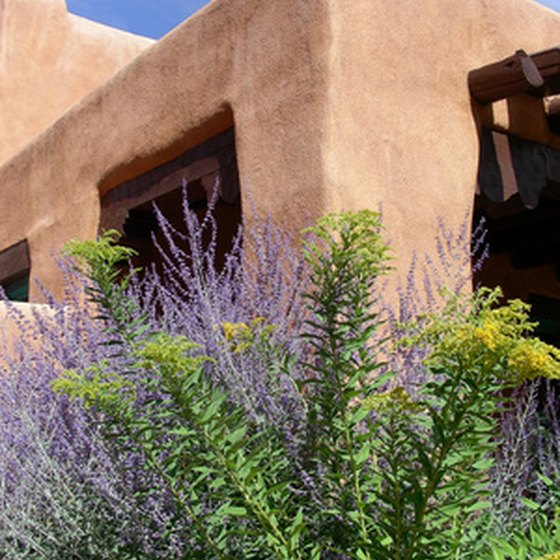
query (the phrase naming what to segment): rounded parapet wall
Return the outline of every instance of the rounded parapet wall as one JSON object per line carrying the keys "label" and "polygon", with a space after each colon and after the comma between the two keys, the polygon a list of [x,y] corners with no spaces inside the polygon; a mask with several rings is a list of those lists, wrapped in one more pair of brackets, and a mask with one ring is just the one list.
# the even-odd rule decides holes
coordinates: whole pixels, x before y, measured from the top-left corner
{"label": "rounded parapet wall", "polygon": [[55,121],[63,112],[109,78],[151,44],[152,40],[108,27],[68,13],[65,0],[0,0],[0,131],[0,164],[21,149],[34,137]]}

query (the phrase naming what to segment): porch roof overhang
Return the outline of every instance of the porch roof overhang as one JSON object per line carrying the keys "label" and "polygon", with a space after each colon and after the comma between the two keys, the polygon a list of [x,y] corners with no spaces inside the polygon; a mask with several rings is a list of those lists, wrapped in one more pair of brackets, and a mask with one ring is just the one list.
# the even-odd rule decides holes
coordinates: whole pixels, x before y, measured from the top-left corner
{"label": "porch roof overhang", "polygon": [[524,50],[518,50],[515,54],[497,62],[489,64],[469,72],[468,77],[468,84],[471,95],[478,103],[485,104],[521,94],[528,94],[540,98],[560,94],[560,46],[529,55]]}

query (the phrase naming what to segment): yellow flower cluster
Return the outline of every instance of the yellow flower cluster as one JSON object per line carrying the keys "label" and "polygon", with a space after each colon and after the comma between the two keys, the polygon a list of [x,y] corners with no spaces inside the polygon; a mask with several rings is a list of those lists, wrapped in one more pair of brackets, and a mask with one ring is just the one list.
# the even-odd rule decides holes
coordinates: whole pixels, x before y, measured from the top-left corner
{"label": "yellow flower cluster", "polygon": [[223,322],[222,326],[224,337],[226,341],[231,342],[241,337],[248,336],[246,335],[251,332],[250,328],[246,323],[242,322],[238,323],[227,322]]}
{"label": "yellow flower cluster", "polygon": [[222,322],[221,326],[224,337],[230,348],[235,353],[240,353],[248,349],[256,342],[257,338],[263,340],[270,334],[273,329],[272,324],[260,329],[262,324],[267,320],[263,317],[257,317],[251,321],[249,325],[243,322],[236,323],[228,322]]}
{"label": "yellow flower cluster", "polygon": [[381,220],[379,214],[370,210],[362,210],[360,211],[348,211],[328,214],[318,219],[315,226],[303,230],[304,234],[312,234],[317,240],[321,240],[324,244],[316,241],[306,240],[304,253],[309,262],[318,263],[327,249],[332,255],[345,253],[347,255],[352,254],[352,264],[355,277],[368,276],[387,273],[390,268],[387,263],[389,256],[389,247],[383,242],[381,234]]}
{"label": "yellow flower cluster", "polygon": [[494,321],[490,320],[486,320],[482,326],[475,327],[473,333],[474,338],[490,350],[495,350],[498,343],[499,338],[500,334],[499,325]]}
{"label": "yellow flower cluster", "polygon": [[517,342],[515,346],[512,350],[508,359],[508,365],[512,374],[517,374],[519,380],[528,379],[533,379],[537,377],[545,377],[551,379],[556,379],[560,378],[560,350],[537,339],[533,338],[529,338]]}
{"label": "yellow flower cluster", "polygon": [[208,356],[194,355],[193,352],[198,351],[201,347],[184,336],[180,335],[174,336],[161,332],[156,335],[151,339],[140,344],[137,348],[137,352],[140,359],[139,365],[148,369],[159,370],[162,376],[170,378],[175,377],[179,377],[195,370],[209,360]]}
{"label": "yellow flower cluster", "polygon": [[539,377],[560,378],[560,350],[528,335],[537,327],[529,318],[530,307],[519,300],[513,300],[504,305],[498,305],[502,291],[483,289],[473,296],[448,296],[447,304],[442,311],[426,316],[420,330],[420,334],[409,339],[414,343],[427,345],[431,350],[426,362],[427,367],[436,368],[454,363],[467,368],[483,368],[487,371],[493,371],[509,382],[519,383],[525,380]]}
{"label": "yellow flower cluster", "polygon": [[392,389],[374,395],[365,400],[365,406],[368,410],[382,413],[386,413],[399,415],[408,412],[416,412],[420,410],[419,406],[411,397],[404,387],[397,386]]}
{"label": "yellow flower cluster", "polygon": [[72,370],[64,370],[52,383],[52,387],[55,392],[68,395],[72,400],[77,399],[82,400],[86,409],[98,404],[103,410],[110,410],[115,413],[125,408],[136,400],[136,390],[134,385],[117,373],[106,371],[109,362],[103,361],[98,364],[92,366],[82,373]]}
{"label": "yellow flower cluster", "polygon": [[545,555],[545,556],[534,559],[536,560],[560,560],[560,552],[556,552],[554,553]]}

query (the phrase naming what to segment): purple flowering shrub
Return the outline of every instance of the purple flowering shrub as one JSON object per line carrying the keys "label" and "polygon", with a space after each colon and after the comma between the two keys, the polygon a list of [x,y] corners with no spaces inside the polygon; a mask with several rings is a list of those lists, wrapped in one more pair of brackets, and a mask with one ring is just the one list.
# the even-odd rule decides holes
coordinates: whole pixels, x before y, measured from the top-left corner
{"label": "purple flowering shrub", "polygon": [[[193,213],[185,216],[191,234],[187,248],[181,249],[175,238],[181,235],[159,216],[168,246],[161,250],[166,260],[163,278],[150,271],[138,283],[130,282],[132,275],[121,277],[114,265],[127,255],[126,250],[115,246],[110,232],[98,242],[73,243],[69,248],[83,266],[90,283],[86,288],[92,301],[98,305],[108,327],[113,362],[102,360],[85,369],[68,369],[55,383],[56,389],[96,409],[104,418],[104,427],[119,463],[131,450],[143,458],[145,470],[161,482],[161,494],[171,496],[177,519],[166,531],[181,535],[184,549],[177,556],[233,558],[296,556],[302,516],[285,487],[294,471],[279,448],[297,452],[299,421],[303,416],[294,351],[298,346],[286,336],[298,321],[298,294],[283,279],[292,272],[296,289],[304,280],[301,263],[291,257],[285,236],[275,235],[267,223],[258,241],[261,261],[269,261],[266,277],[261,266],[242,268],[243,256],[238,242],[220,274],[213,267],[214,244],[203,247],[204,227],[214,227],[210,212],[201,224]],[[184,520],[191,531],[179,531]]]}
{"label": "purple flowering shrub", "polygon": [[[479,559],[490,553],[500,526],[524,529],[527,505],[549,516],[557,478],[560,429],[555,388],[549,380],[535,382],[539,362],[552,378],[558,356],[549,348],[522,336],[529,328],[525,307],[515,304],[495,309],[498,295],[482,291],[473,298],[457,296],[467,279],[460,277],[450,287],[449,280],[469,243],[468,228],[456,235],[444,230],[438,242],[439,263],[429,258],[411,270],[397,312],[378,314],[387,249],[381,240],[378,216],[368,211],[327,216],[305,232],[303,251],[268,220],[258,220],[235,239],[222,268],[216,270],[216,225],[211,210],[200,220],[184,202],[185,231],[178,231],[158,212],[162,266],[137,274],[119,265],[132,252],[116,245],[111,231],[96,241],[69,244],[79,272],[63,264],[69,287],[64,304],[49,300],[51,312],[27,320],[11,307],[22,334],[8,356],[0,382],[0,557],[5,558],[240,558],[411,560],[446,558]],[[404,337],[396,355],[386,345]],[[440,290],[446,283],[453,295],[442,296]]]}
{"label": "purple flowering shrub", "polygon": [[97,321],[93,321],[85,310],[79,308],[77,300],[69,297],[65,305],[51,302],[49,313],[36,313],[33,318],[25,318],[14,306],[9,310],[20,331],[17,344],[4,354],[5,365],[0,378],[0,512],[0,555],[4,558],[71,558],[94,557],[107,551],[122,553],[133,546],[141,528],[135,521],[136,515],[128,494],[126,477],[117,470],[96,426],[97,420],[92,413],[72,406],[67,398],[53,393],[51,383],[65,368],[80,367],[102,357],[105,347],[105,337]]}
{"label": "purple flowering shrub", "polygon": [[[255,218],[250,228],[237,235],[220,272],[215,267],[217,226],[210,208],[202,220],[189,210],[185,201],[184,216],[186,235],[174,229],[161,213],[157,212],[158,222],[166,240],[158,248],[163,258],[163,272],[147,271],[139,283],[134,283],[129,294],[137,302],[139,311],[148,317],[152,329],[188,336],[191,341],[201,345],[203,353],[213,359],[206,368],[210,377],[228,390],[233,400],[242,405],[255,422],[286,423],[286,437],[292,437],[296,424],[301,420],[302,412],[294,381],[300,375],[297,360],[306,344],[296,336],[304,318],[303,296],[308,280],[303,257],[288,234],[273,225],[270,219]],[[286,359],[291,359],[289,376],[286,372]],[[206,236],[213,241],[205,244]]]}
{"label": "purple flowering shrub", "polygon": [[[255,424],[279,426],[279,435],[295,453],[304,415],[295,382],[299,366],[295,357],[305,343],[292,336],[303,318],[302,292],[307,279],[301,254],[292,248],[290,239],[266,220],[258,222],[251,233],[237,239],[220,274],[214,268],[215,245],[202,242],[205,231],[216,227],[210,211],[200,225],[195,214],[187,212],[185,218],[189,234],[186,240],[159,215],[160,224],[168,243],[162,249],[165,281],[153,270],[132,279],[126,289],[123,316],[113,318],[96,305],[85,307],[79,294],[85,288],[91,294],[95,283],[64,265],[69,290],[63,305],[49,298],[50,314],[37,313],[32,321],[17,317],[20,332],[18,348],[12,349],[2,379],[2,448],[6,450],[0,468],[6,483],[2,485],[3,518],[0,524],[2,557],[59,558],[61,553],[81,558],[107,557],[156,558],[181,557],[197,546],[189,536],[191,521],[177,520],[177,505],[161,477],[146,468],[146,458],[116,430],[108,434],[103,413],[91,407],[85,409],[52,389],[52,382],[64,371],[85,371],[101,362],[116,370],[131,372],[135,365],[122,347],[133,341],[117,329],[124,316],[132,327],[142,324],[148,332],[164,330],[172,335],[183,333],[202,346],[204,353],[213,358],[205,366],[206,375],[230,391],[233,403],[241,405]],[[161,395],[144,386],[138,394],[138,402],[149,407]],[[248,246],[255,258],[245,258]],[[11,306],[12,315],[18,316],[17,307]],[[103,302],[107,308],[113,305],[109,300]]]}

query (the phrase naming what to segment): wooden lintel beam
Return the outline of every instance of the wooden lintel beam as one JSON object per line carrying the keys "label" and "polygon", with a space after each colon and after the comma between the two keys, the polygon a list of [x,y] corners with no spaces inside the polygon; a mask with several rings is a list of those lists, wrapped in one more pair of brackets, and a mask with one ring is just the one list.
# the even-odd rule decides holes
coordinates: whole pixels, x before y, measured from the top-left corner
{"label": "wooden lintel beam", "polygon": [[519,50],[513,55],[502,60],[471,71],[468,75],[468,82],[471,95],[477,102],[484,104],[521,94],[528,94],[539,97],[553,95],[560,92],[560,48],[557,47],[529,55],[524,50]]}

